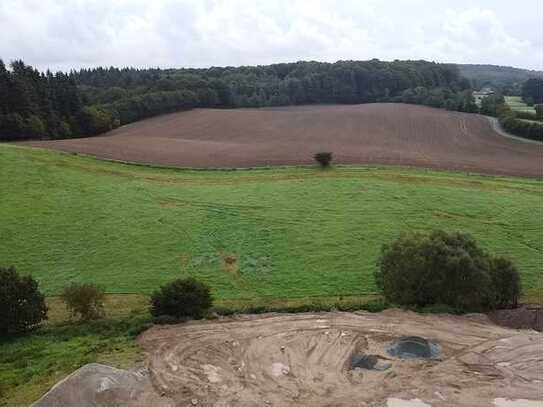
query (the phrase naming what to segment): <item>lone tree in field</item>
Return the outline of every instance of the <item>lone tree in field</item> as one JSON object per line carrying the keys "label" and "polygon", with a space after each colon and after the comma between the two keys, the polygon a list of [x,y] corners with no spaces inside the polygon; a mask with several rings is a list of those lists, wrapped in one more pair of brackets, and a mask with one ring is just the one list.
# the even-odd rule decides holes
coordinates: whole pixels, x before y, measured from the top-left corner
{"label": "lone tree in field", "polygon": [[449,233],[442,231],[434,231],[428,234],[416,233],[406,233],[390,244],[383,247],[381,257],[379,261],[380,269],[375,275],[377,284],[382,290],[387,301],[401,305],[425,306],[439,304],[451,306],[460,311],[488,309],[517,306],[521,291],[519,273],[511,261],[500,257],[493,257],[483,250],[470,235],[458,233]]}
{"label": "lone tree in field", "polygon": [[166,316],[179,319],[188,317],[197,319],[203,317],[212,306],[212,298],[210,288],[205,284],[193,278],[175,280],[163,286],[152,294],[150,312],[155,317],[161,317]]}
{"label": "lone tree in field", "polygon": [[314,155],[314,159],[319,163],[322,168],[326,168],[330,166],[333,156],[332,152],[319,152]]}
{"label": "lone tree in field", "polygon": [[30,276],[20,276],[14,267],[4,268],[0,267],[0,337],[21,334],[29,331],[38,326],[42,320],[47,319],[47,309],[44,296],[38,289],[38,283]]}

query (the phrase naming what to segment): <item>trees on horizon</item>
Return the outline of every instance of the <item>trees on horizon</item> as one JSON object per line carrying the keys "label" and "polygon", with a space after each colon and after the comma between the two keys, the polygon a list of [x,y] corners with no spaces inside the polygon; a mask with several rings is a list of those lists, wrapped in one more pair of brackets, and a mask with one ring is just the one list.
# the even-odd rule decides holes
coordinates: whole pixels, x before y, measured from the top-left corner
{"label": "trees on horizon", "polygon": [[342,61],[334,63],[303,62],[257,66],[211,68],[205,69],[161,69],[105,68],[83,69],[66,73],[41,73],[20,61],[13,62],[10,70],[0,61],[0,140],[18,140],[30,138],[64,138],[98,134],[121,125],[156,115],[197,107],[228,108],[340,103],[349,104],[380,102],[412,103],[469,112],[477,112],[467,80],[460,76],[457,66],[423,61],[400,61],[386,62],[373,59],[369,61]]}
{"label": "trees on horizon", "polygon": [[522,95],[523,99],[526,103],[530,105],[539,104],[543,104],[543,78],[531,78],[524,83],[522,87]]}
{"label": "trees on horizon", "polygon": [[74,79],[71,75],[60,72],[54,74],[49,71],[42,73],[20,61],[11,62],[9,71],[0,58],[0,140],[13,140],[44,137],[57,138],[65,138],[77,131],[77,116],[82,106],[79,91]]}

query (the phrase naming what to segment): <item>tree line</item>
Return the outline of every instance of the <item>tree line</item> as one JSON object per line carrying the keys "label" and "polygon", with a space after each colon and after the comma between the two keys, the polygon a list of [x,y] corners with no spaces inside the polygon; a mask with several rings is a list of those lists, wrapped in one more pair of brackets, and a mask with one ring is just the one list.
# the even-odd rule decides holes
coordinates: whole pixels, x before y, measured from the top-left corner
{"label": "tree line", "polygon": [[543,78],[530,78],[523,84],[522,89],[522,98],[528,105],[532,105],[543,104]]}
{"label": "tree line", "polygon": [[342,61],[334,63],[304,62],[242,67],[216,67],[204,69],[161,69],[105,68],[83,69],[66,73],[41,73],[20,61],[13,62],[10,70],[0,63],[0,139],[7,140],[33,138],[62,138],[95,135],[124,124],[160,114],[198,107],[221,108],[257,107],[331,103],[350,104],[380,102],[404,102],[470,112],[476,111],[467,80],[461,77],[456,66],[423,61],[398,61],[388,62],[373,60],[369,61]]}
{"label": "tree line", "polygon": [[157,69],[140,70],[111,68],[83,69],[73,74],[83,91],[84,99],[89,103],[117,113],[122,124],[160,113],[192,107],[209,107],[228,108],[320,104],[350,104],[393,101],[424,104],[456,110],[473,111],[474,105],[469,103],[467,93],[459,94],[469,88],[469,82],[461,77],[456,66],[422,61],[401,61],[387,62],[372,60],[368,61],[342,61],[334,63],[302,62],[253,67],[161,70]]}
{"label": "tree line", "polygon": [[85,124],[81,115],[84,110],[80,96],[80,92],[73,76],[60,72],[54,74],[50,72],[42,73],[20,61],[11,62],[9,71],[0,58],[0,140],[15,140],[31,138],[64,138],[81,133],[81,126]]}
{"label": "tree line", "polygon": [[503,94],[513,96],[521,96],[523,84],[530,78],[543,78],[543,71],[529,70],[503,66],[490,65],[458,64],[461,75],[470,81],[471,86],[475,89],[480,89],[489,87]]}

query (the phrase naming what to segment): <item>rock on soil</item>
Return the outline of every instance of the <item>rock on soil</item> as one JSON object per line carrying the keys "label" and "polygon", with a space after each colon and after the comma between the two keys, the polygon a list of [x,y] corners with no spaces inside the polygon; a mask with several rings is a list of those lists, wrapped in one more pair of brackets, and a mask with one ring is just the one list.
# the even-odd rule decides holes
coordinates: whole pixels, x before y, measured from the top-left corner
{"label": "rock on soil", "polygon": [[[196,399],[198,406],[299,406],[304,407],[333,406],[337,407],[366,406],[378,407],[393,406],[536,406],[543,405],[543,334],[533,331],[519,331],[493,325],[485,316],[449,316],[423,315],[397,310],[389,310],[379,314],[351,313],[272,314],[256,316],[242,316],[213,321],[194,322],[173,326],[155,326],[138,338],[147,356],[148,376],[102,367],[78,371],[56,387],[36,405],[41,406],[144,406],[191,406]],[[439,355],[430,359],[401,359],[390,355],[386,352],[399,338],[412,336],[421,337],[441,347]],[[352,362],[355,355],[372,355],[391,364],[390,368],[384,371],[353,368]]]}

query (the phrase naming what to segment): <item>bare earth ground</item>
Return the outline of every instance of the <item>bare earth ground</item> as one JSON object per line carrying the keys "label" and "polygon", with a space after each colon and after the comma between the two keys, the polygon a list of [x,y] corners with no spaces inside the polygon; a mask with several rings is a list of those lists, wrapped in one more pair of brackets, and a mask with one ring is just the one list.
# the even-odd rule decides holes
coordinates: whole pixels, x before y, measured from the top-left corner
{"label": "bare earth ground", "polygon": [[[133,384],[131,393],[114,373],[110,373],[97,385],[96,380],[87,380],[95,389],[91,400],[102,400],[102,406],[126,405],[141,406],[150,401],[156,406],[305,406],[309,407],[330,406],[435,406],[488,406],[535,407],[543,405],[543,334],[533,331],[519,331],[492,325],[484,315],[463,316],[423,315],[397,310],[389,310],[379,314],[361,313],[315,313],[288,315],[241,316],[217,321],[193,322],[180,325],[151,328],[138,339],[147,354],[148,381],[138,387]],[[422,336],[440,345],[442,354],[431,360],[402,360],[391,356],[385,351],[391,342],[405,335]],[[56,387],[56,396],[47,396],[35,406],[96,405],[73,398],[82,392],[76,379],[74,387],[66,381],[64,394],[71,395],[71,404],[63,402],[62,392]],[[350,369],[352,355],[375,354],[393,366],[385,371]],[[154,387],[152,394],[142,394],[141,387],[149,389],[149,381]],[[133,376],[132,383],[138,383],[140,376]]]}
{"label": "bare earth ground", "polygon": [[505,137],[497,133],[486,117],[404,104],[367,104],[359,105],[310,106],[235,110],[200,109],[161,116],[124,126],[100,137],[67,140],[27,142],[23,144],[94,155],[102,158],[185,167],[250,167],[254,166],[307,164],[312,162],[312,155],[319,151],[333,151],[336,163],[355,164],[371,163],[409,165],[493,174],[543,177],[543,145],[532,144]]}

